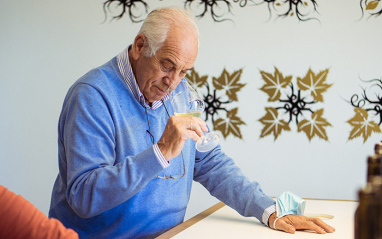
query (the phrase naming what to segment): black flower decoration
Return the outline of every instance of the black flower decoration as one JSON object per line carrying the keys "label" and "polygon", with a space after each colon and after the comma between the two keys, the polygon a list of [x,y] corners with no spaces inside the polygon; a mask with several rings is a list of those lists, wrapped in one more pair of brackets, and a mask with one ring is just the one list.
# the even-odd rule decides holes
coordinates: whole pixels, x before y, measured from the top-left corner
{"label": "black flower decoration", "polygon": [[135,23],[141,22],[145,19],[141,19],[142,15],[136,15],[135,11],[142,11],[138,9],[143,6],[144,8],[144,12],[147,13],[148,11],[148,5],[145,1],[141,0],[108,0],[104,2],[103,7],[105,13],[105,17],[107,15],[107,11],[105,10],[110,10],[110,6],[113,4],[117,4],[118,6],[122,8],[122,10],[120,14],[116,16],[115,16],[111,19],[120,19],[122,18],[124,14],[128,13],[129,16],[131,21]]}

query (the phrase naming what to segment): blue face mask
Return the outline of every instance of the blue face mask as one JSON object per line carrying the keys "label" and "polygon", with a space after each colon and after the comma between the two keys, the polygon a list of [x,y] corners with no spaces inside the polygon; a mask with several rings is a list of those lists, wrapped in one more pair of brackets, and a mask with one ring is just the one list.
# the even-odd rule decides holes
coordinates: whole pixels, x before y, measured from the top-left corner
{"label": "blue face mask", "polygon": [[304,213],[306,201],[294,194],[290,192],[283,192],[283,193],[279,195],[276,199],[276,203],[277,217],[280,217],[291,214],[298,215],[303,215]]}

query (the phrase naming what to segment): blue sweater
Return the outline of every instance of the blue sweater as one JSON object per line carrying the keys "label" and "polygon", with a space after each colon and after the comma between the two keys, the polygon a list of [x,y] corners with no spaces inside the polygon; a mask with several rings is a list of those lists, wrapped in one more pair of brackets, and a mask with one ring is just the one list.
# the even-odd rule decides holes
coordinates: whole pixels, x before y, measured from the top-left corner
{"label": "blue sweater", "polygon": [[[195,150],[195,142],[189,139],[182,149],[186,170],[185,176],[179,179],[171,180],[157,178],[156,175],[178,175],[183,173],[183,161],[181,155],[171,160],[169,167],[164,169],[155,156],[150,135],[146,131],[148,127],[145,109],[134,97],[124,82],[117,65],[117,58],[113,59],[104,65],[92,70],[78,80],[70,89],[64,101],[58,128],[59,173],[54,185],[49,215],[62,221],[64,225],[77,231],[81,238],[152,238],[179,224],[183,221],[190,194],[193,179],[199,182],[213,195],[245,216],[254,216],[260,220],[265,208],[274,204],[274,200],[263,194],[258,183],[249,181],[235,165],[232,159],[225,155],[219,146],[207,153],[201,153]],[[151,131],[156,143],[163,133],[168,117],[164,105],[155,110],[147,109]],[[167,100],[165,104],[171,116],[173,114],[171,103]]]}

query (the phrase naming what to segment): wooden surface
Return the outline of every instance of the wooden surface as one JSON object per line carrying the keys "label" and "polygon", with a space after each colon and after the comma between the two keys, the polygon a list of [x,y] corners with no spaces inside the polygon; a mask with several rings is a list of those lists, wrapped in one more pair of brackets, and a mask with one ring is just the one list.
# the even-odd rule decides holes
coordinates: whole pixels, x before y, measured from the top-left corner
{"label": "wooden surface", "polygon": [[156,238],[159,239],[172,238],[172,237],[181,232],[200,221],[207,217],[221,208],[225,206],[225,204],[221,202],[218,203],[195,216],[179,225],[170,230],[158,237]]}

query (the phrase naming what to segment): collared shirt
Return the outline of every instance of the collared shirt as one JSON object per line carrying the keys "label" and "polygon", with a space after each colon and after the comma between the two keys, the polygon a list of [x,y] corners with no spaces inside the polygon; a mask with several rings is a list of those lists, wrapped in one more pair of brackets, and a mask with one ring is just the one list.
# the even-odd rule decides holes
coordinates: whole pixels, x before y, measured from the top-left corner
{"label": "collared shirt", "polygon": [[[154,110],[158,108],[163,104],[162,100],[153,102],[151,106],[147,104],[144,96],[139,87],[133,72],[132,69],[128,53],[130,46],[122,52],[117,56],[118,67],[120,72],[123,77],[125,83],[130,90],[134,96],[142,106],[146,108],[150,108]],[[162,167],[166,168],[170,165],[160,150],[158,145],[154,144],[153,146],[155,154]],[[163,101],[167,100],[169,97],[167,94],[163,99]]]}
{"label": "collared shirt", "polygon": [[270,206],[264,210],[264,212],[262,216],[262,220],[263,224],[264,224],[270,227],[270,224],[269,226],[268,222],[270,215],[276,212],[276,206],[274,205],[272,205]]}

